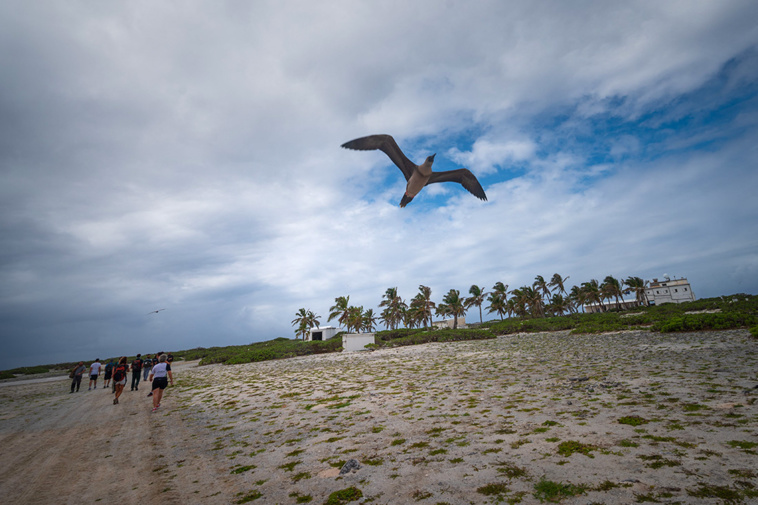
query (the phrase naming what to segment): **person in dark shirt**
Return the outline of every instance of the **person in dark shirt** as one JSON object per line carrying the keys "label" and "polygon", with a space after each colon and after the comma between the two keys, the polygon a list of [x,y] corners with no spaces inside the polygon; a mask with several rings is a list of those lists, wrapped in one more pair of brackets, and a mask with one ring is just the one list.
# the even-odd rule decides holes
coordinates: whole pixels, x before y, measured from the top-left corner
{"label": "person in dark shirt", "polygon": [[137,354],[131,365],[132,376],[131,385],[131,391],[138,391],[138,387],[140,380],[140,376],[142,369],[143,365],[143,361],[141,358],[141,354]]}
{"label": "person in dark shirt", "polygon": [[78,392],[80,388],[81,383],[83,374],[87,368],[81,360],[76,367],[72,371],[71,376],[72,380],[70,393]]}
{"label": "person in dark shirt", "polygon": [[142,381],[147,381],[149,373],[153,366],[152,359],[147,355],[144,360],[143,365],[143,372]]}
{"label": "person in dark shirt", "polygon": [[119,404],[119,398],[122,393],[125,386],[127,380],[126,376],[129,367],[127,363],[127,358],[124,356],[119,359],[119,361],[114,370],[113,375],[113,381],[115,389],[115,397],[112,404]]}
{"label": "person in dark shirt", "polygon": [[108,388],[111,384],[112,373],[116,363],[111,359],[106,365],[105,367],[104,384],[103,388]]}

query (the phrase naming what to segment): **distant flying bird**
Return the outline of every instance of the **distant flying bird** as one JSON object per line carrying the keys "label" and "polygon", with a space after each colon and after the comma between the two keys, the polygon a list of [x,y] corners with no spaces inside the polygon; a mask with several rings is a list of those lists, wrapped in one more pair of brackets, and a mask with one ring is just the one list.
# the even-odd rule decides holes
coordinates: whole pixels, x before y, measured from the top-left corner
{"label": "distant flying bird", "polygon": [[165,310],[165,308],[161,309],[160,309],[153,311],[149,312],[148,315],[151,314],[155,314],[161,311]]}
{"label": "distant flying bird", "polygon": [[408,159],[401,150],[391,135],[380,134],[359,138],[345,143],[340,147],[356,150],[381,150],[398,166],[403,173],[407,181],[406,191],[400,203],[400,207],[405,207],[421,190],[425,185],[442,182],[454,182],[459,183],[472,194],[482,200],[487,201],[486,194],[474,174],[466,168],[440,172],[433,172],[431,168],[436,154],[429,156],[421,165],[417,165]]}

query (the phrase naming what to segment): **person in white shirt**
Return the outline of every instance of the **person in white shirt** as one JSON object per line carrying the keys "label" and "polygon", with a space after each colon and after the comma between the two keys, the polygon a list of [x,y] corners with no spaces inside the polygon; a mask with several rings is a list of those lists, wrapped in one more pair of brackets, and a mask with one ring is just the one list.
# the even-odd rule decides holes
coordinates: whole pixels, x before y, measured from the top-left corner
{"label": "person in white shirt", "polygon": [[97,381],[100,371],[102,365],[99,361],[98,357],[90,366],[90,381],[88,390],[96,389],[96,385]]}
{"label": "person in white shirt", "polygon": [[168,381],[170,380],[173,387],[173,377],[170,364],[166,362],[166,355],[161,353],[158,364],[154,365],[151,371],[149,378],[152,382],[152,391],[148,396],[153,396],[153,407],[152,412],[156,412],[160,405],[160,401],[162,397],[163,391],[168,385]]}

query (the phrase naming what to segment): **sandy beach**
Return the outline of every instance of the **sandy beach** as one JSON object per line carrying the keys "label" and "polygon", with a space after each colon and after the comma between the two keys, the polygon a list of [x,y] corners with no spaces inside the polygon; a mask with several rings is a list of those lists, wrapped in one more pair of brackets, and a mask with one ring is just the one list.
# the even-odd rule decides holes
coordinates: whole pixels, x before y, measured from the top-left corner
{"label": "sandy beach", "polygon": [[[326,503],[331,493],[352,488],[355,503],[396,504],[538,503],[551,497],[567,504],[688,503],[758,503],[758,388],[756,341],[744,330],[676,334],[626,332],[598,335],[570,335],[566,332],[512,335],[486,341],[433,344],[368,352],[322,355],[234,366],[175,365],[176,386],[168,390],[159,413],[152,414],[146,385],[137,392],[124,391],[120,405],[113,405],[110,390],[101,389],[68,394],[69,381],[15,382],[0,388],[0,495],[5,503],[105,503],[118,496],[122,503],[275,504]],[[346,462],[355,466],[340,476]]]}

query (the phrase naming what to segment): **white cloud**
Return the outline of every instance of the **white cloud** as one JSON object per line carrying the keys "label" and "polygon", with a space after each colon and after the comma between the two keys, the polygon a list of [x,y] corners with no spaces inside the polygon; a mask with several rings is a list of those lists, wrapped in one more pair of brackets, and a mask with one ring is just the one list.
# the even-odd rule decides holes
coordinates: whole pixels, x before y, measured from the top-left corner
{"label": "white cloud", "polygon": [[507,169],[507,163],[522,163],[531,161],[535,154],[536,146],[532,140],[512,140],[501,142],[481,138],[476,140],[469,152],[463,152],[455,147],[448,150],[448,155],[455,161],[471,169],[474,173],[482,175],[495,172],[500,168]]}

